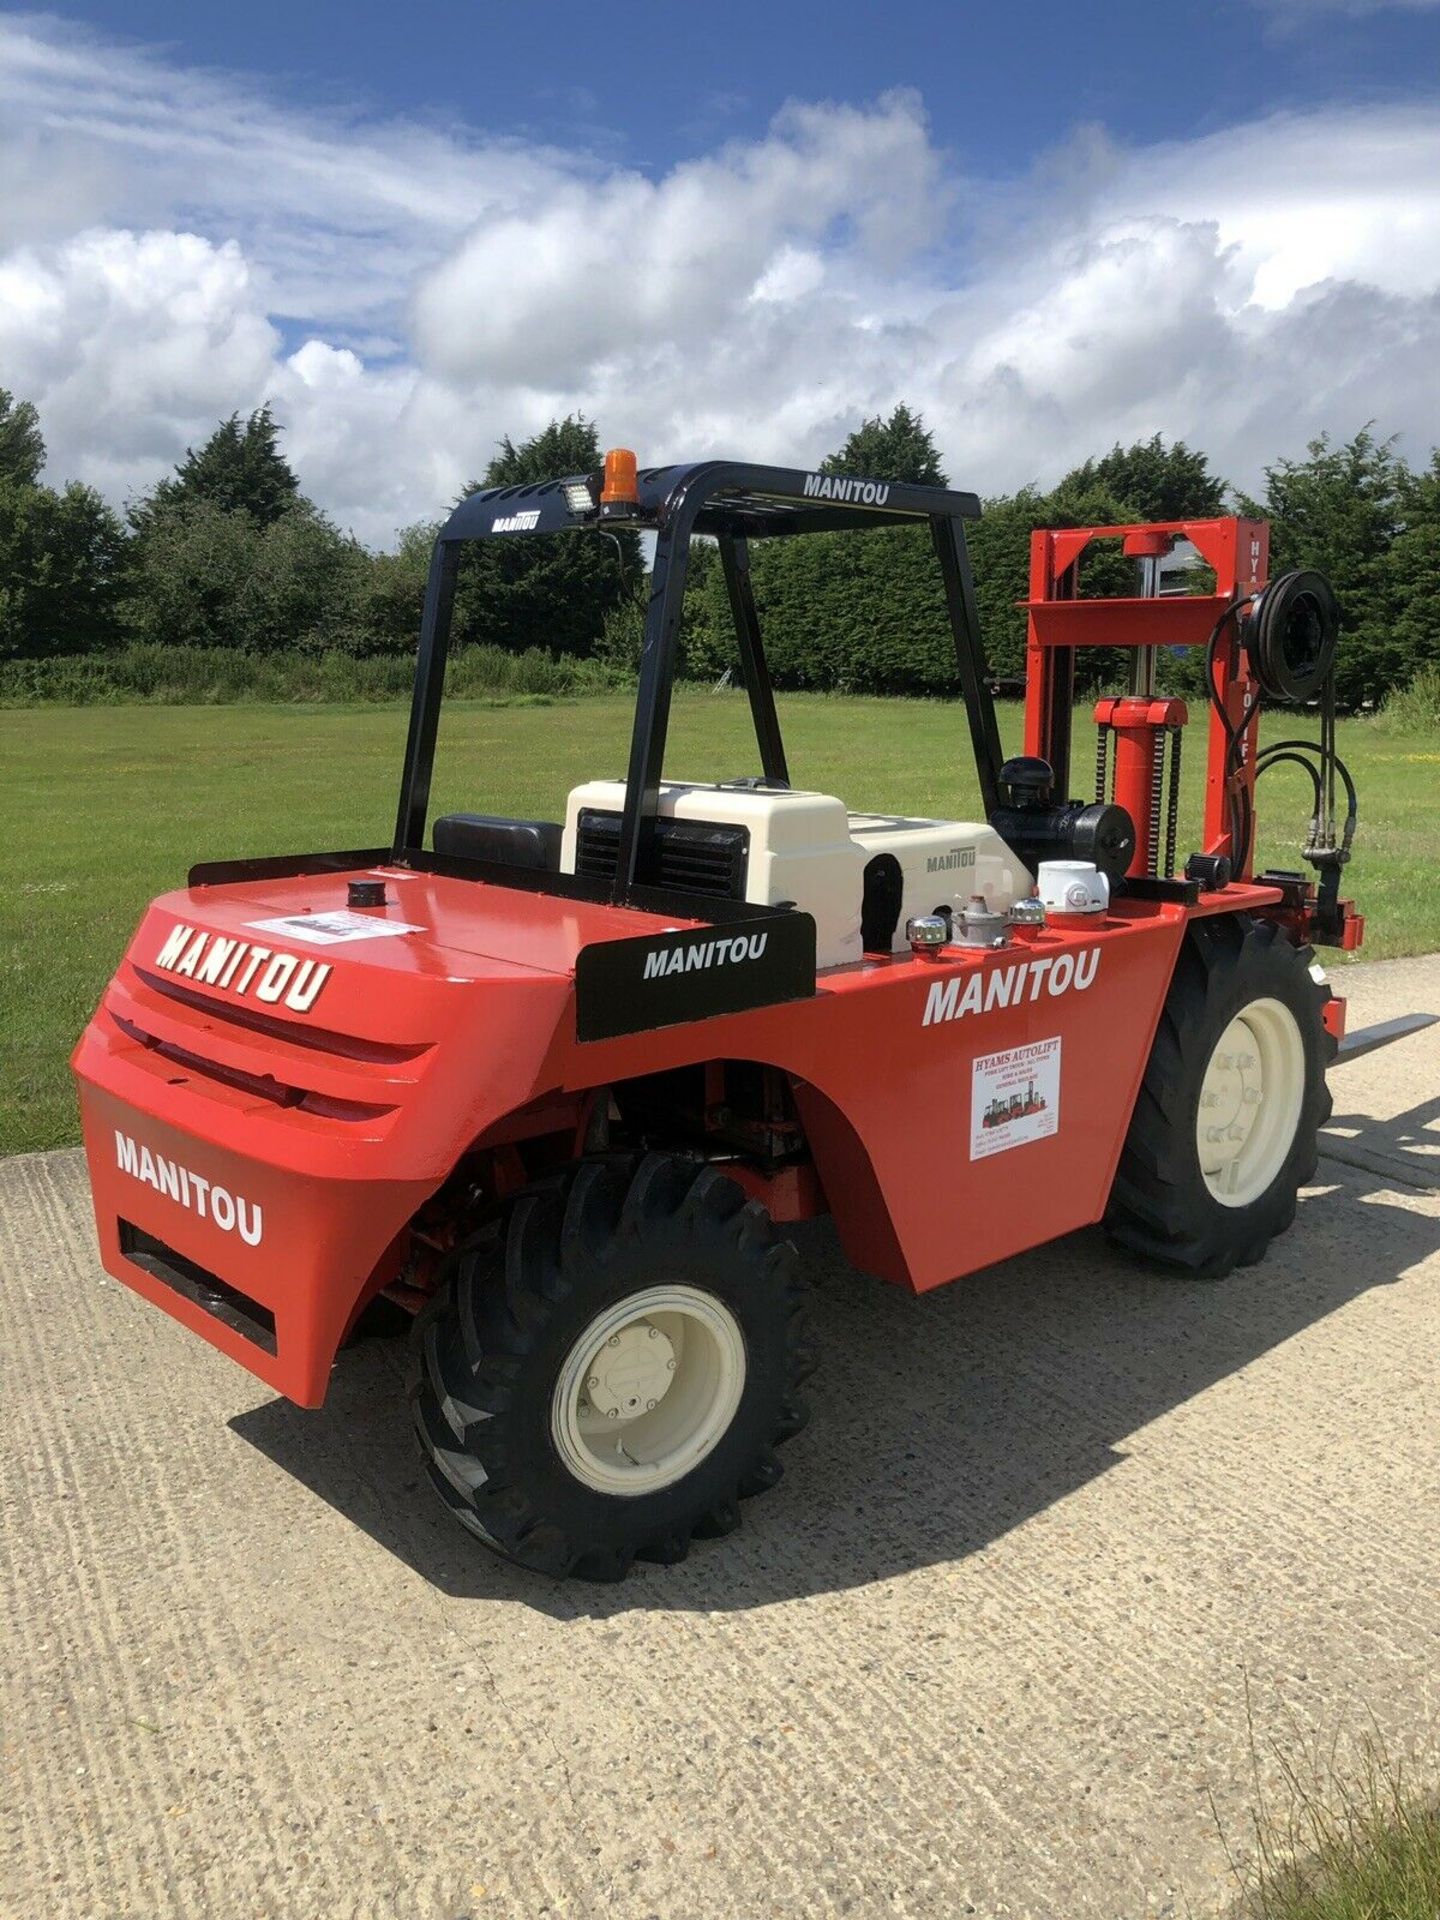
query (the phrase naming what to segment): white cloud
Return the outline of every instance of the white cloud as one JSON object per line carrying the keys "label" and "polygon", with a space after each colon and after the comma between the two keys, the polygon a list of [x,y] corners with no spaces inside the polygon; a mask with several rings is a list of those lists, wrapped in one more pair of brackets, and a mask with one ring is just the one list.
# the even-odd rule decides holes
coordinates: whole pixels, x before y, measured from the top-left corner
{"label": "white cloud", "polygon": [[1158,146],[1143,155],[1143,165],[1126,170],[1101,198],[1104,212],[1146,211],[1187,220],[1214,220],[1222,244],[1235,248],[1250,299],[1264,309],[1281,309],[1301,290],[1323,280],[1359,280],[1388,293],[1422,294],[1440,284],[1440,114],[1432,100],[1423,106],[1379,109],[1334,108],[1307,116],[1287,114],[1195,141]]}
{"label": "white cloud", "polygon": [[[871,109],[791,106],[779,115],[766,140],[677,167],[657,183],[632,172],[558,186],[545,201],[477,222],[444,264],[422,282],[416,301],[416,339],[425,361],[451,377],[480,377],[546,387],[593,378],[598,369],[668,343],[708,342],[734,327],[758,288],[779,297],[796,241],[823,242],[840,221],[849,230],[835,251],[858,264],[882,267],[904,261],[933,236],[940,173],[916,96],[895,93]],[[808,292],[819,292],[818,257],[812,252]]]}
{"label": "white cloud", "polygon": [[1252,4],[1275,19],[1277,24],[1287,27],[1297,27],[1320,16],[1337,14],[1354,18],[1365,18],[1380,12],[1419,13],[1433,11],[1440,6],[1440,0],[1252,0]]}
{"label": "white cloud", "polygon": [[1440,117],[1419,107],[1381,106],[1275,118],[1130,152],[1085,129],[1023,182],[963,179],[931,140],[919,96],[893,93],[865,107],[792,103],[760,141],[730,144],[660,175],[445,128],[300,112],[248,82],[192,72],[47,22],[0,20],[0,161],[10,187],[0,219],[0,382],[37,400],[57,473],[90,478],[117,498],[148,484],[222,415],[273,400],[306,489],[369,540],[443,507],[505,432],[518,436],[577,406],[648,459],[720,452],[807,461],[834,446],[859,417],[906,399],[926,411],[957,482],[990,491],[1054,477],[1085,454],[1154,430],[1186,437],[1242,483],[1324,426],[1346,434],[1372,416],[1422,454],[1440,428]]}
{"label": "white cloud", "polygon": [[186,441],[213,426],[217,395],[258,393],[270,377],[280,339],[264,312],[246,259],[234,241],[218,244],[191,233],[91,230],[54,245],[21,247],[0,259],[0,364],[5,384],[41,403],[43,427],[53,447],[68,451],[74,468],[113,494],[147,481]]}

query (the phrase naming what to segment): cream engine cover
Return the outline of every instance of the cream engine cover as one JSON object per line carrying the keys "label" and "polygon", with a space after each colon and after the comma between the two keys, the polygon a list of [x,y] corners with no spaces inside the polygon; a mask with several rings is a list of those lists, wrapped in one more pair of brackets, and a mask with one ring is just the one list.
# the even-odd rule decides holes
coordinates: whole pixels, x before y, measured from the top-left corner
{"label": "cream engine cover", "polygon": [[[763,905],[791,901],[814,918],[817,931],[817,966],[823,968],[858,962],[862,957],[860,925],[866,863],[884,853],[897,859],[903,878],[902,904],[892,942],[893,951],[905,951],[905,920],[946,907],[958,912],[977,893],[999,912],[1032,892],[1030,872],[988,824],[847,812],[839,798],[812,792],[740,785],[664,782],[658,796],[661,817],[745,828],[749,843],[745,899]],[[562,871],[575,872],[578,820],[583,808],[619,814],[624,804],[625,782],[602,779],[575,788],[568,797],[561,861]]]}
{"label": "cream engine cover", "polygon": [[1033,891],[1033,880],[1027,868],[989,824],[853,813],[848,816],[849,831],[868,859],[881,853],[895,856],[903,876],[902,905],[893,940],[894,951],[906,948],[905,923],[910,917],[931,914],[943,907],[958,913],[975,894],[983,896],[990,910],[1001,912]]}
{"label": "cream engine cover", "polygon": [[[844,803],[831,796],[797,790],[665,781],[659,789],[658,811],[661,817],[745,828],[749,838],[745,899],[758,905],[791,902],[815,919],[819,969],[861,960],[860,914],[867,852],[851,837]],[[583,809],[620,813],[624,800],[624,781],[592,781],[572,790],[568,798],[560,870],[575,872],[578,819]]]}

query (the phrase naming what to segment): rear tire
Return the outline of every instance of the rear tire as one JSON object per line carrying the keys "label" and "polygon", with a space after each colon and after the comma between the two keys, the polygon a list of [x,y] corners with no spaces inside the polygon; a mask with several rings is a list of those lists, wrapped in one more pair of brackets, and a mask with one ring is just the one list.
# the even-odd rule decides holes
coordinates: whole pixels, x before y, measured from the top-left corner
{"label": "rear tire", "polygon": [[466,1529],[502,1556],[551,1575],[620,1580],[636,1559],[683,1560],[692,1537],[722,1535],[739,1523],[738,1500],[776,1485],[782,1471],[774,1449],[804,1426],[808,1412],[797,1390],[814,1367],[793,1246],[779,1238],[767,1212],[715,1168],[676,1157],[654,1154],[584,1159],[517,1195],[493,1245],[466,1253],[415,1326],[412,1408],[430,1479],[446,1505]]}
{"label": "rear tire", "polygon": [[1186,931],[1112,1190],[1105,1223],[1114,1240],[1193,1277],[1216,1278],[1261,1259],[1270,1240],[1294,1222],[1297,1192],[1316,1172],[1318,1130],[1331,1111],[1323,1072],[1335,1049],[1322,1020],[1330,990],[1315,978],[1313,950],[1294,947],[1276,924],[1235,914],[1197,919]]}

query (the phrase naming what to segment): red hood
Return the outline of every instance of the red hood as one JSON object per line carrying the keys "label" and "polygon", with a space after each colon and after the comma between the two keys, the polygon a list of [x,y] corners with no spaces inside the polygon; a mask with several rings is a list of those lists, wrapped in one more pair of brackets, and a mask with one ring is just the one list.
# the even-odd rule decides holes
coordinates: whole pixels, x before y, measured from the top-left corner
{"label": "red hood", "polygon": [[339,1171],[359,1144],[384,1139],[406,1177],[444,1176],[458,1124],[473,1135],[560,1078],[552,1055],[573,1037],[573,965],[581,947],[674,926],[661,916],[464,880],[383,868],[388,905],[352,915],[345,907],[346,879],[325,874],[189,889],[162,896],[149,908],[76,1054],[84,1078],[86,1049],[103,1049],[115,1090],[202,1138],[226,1138],[240,1110],[257,1150],[307,1132],[313,1151]]}

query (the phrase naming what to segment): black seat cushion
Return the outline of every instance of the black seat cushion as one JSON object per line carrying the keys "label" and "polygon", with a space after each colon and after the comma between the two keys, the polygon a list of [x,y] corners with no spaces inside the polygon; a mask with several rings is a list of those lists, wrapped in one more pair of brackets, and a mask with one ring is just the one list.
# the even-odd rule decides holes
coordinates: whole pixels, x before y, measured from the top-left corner
{"label": "black seat cushion", "polygon": [[865,952],[887,952],[891,950],[903,903],[904,877],[900,862],[893,854],[879,853],[866,862],[863,878],[862,925],[862,945]]}
{"label": "black seat cushion", "polygon": [[560,823],[518,820],[498,816],[458,813],[436,819],[433,838],[435,851],[443,855],[505,864],[536,870],[558,870],[563,832]]}

